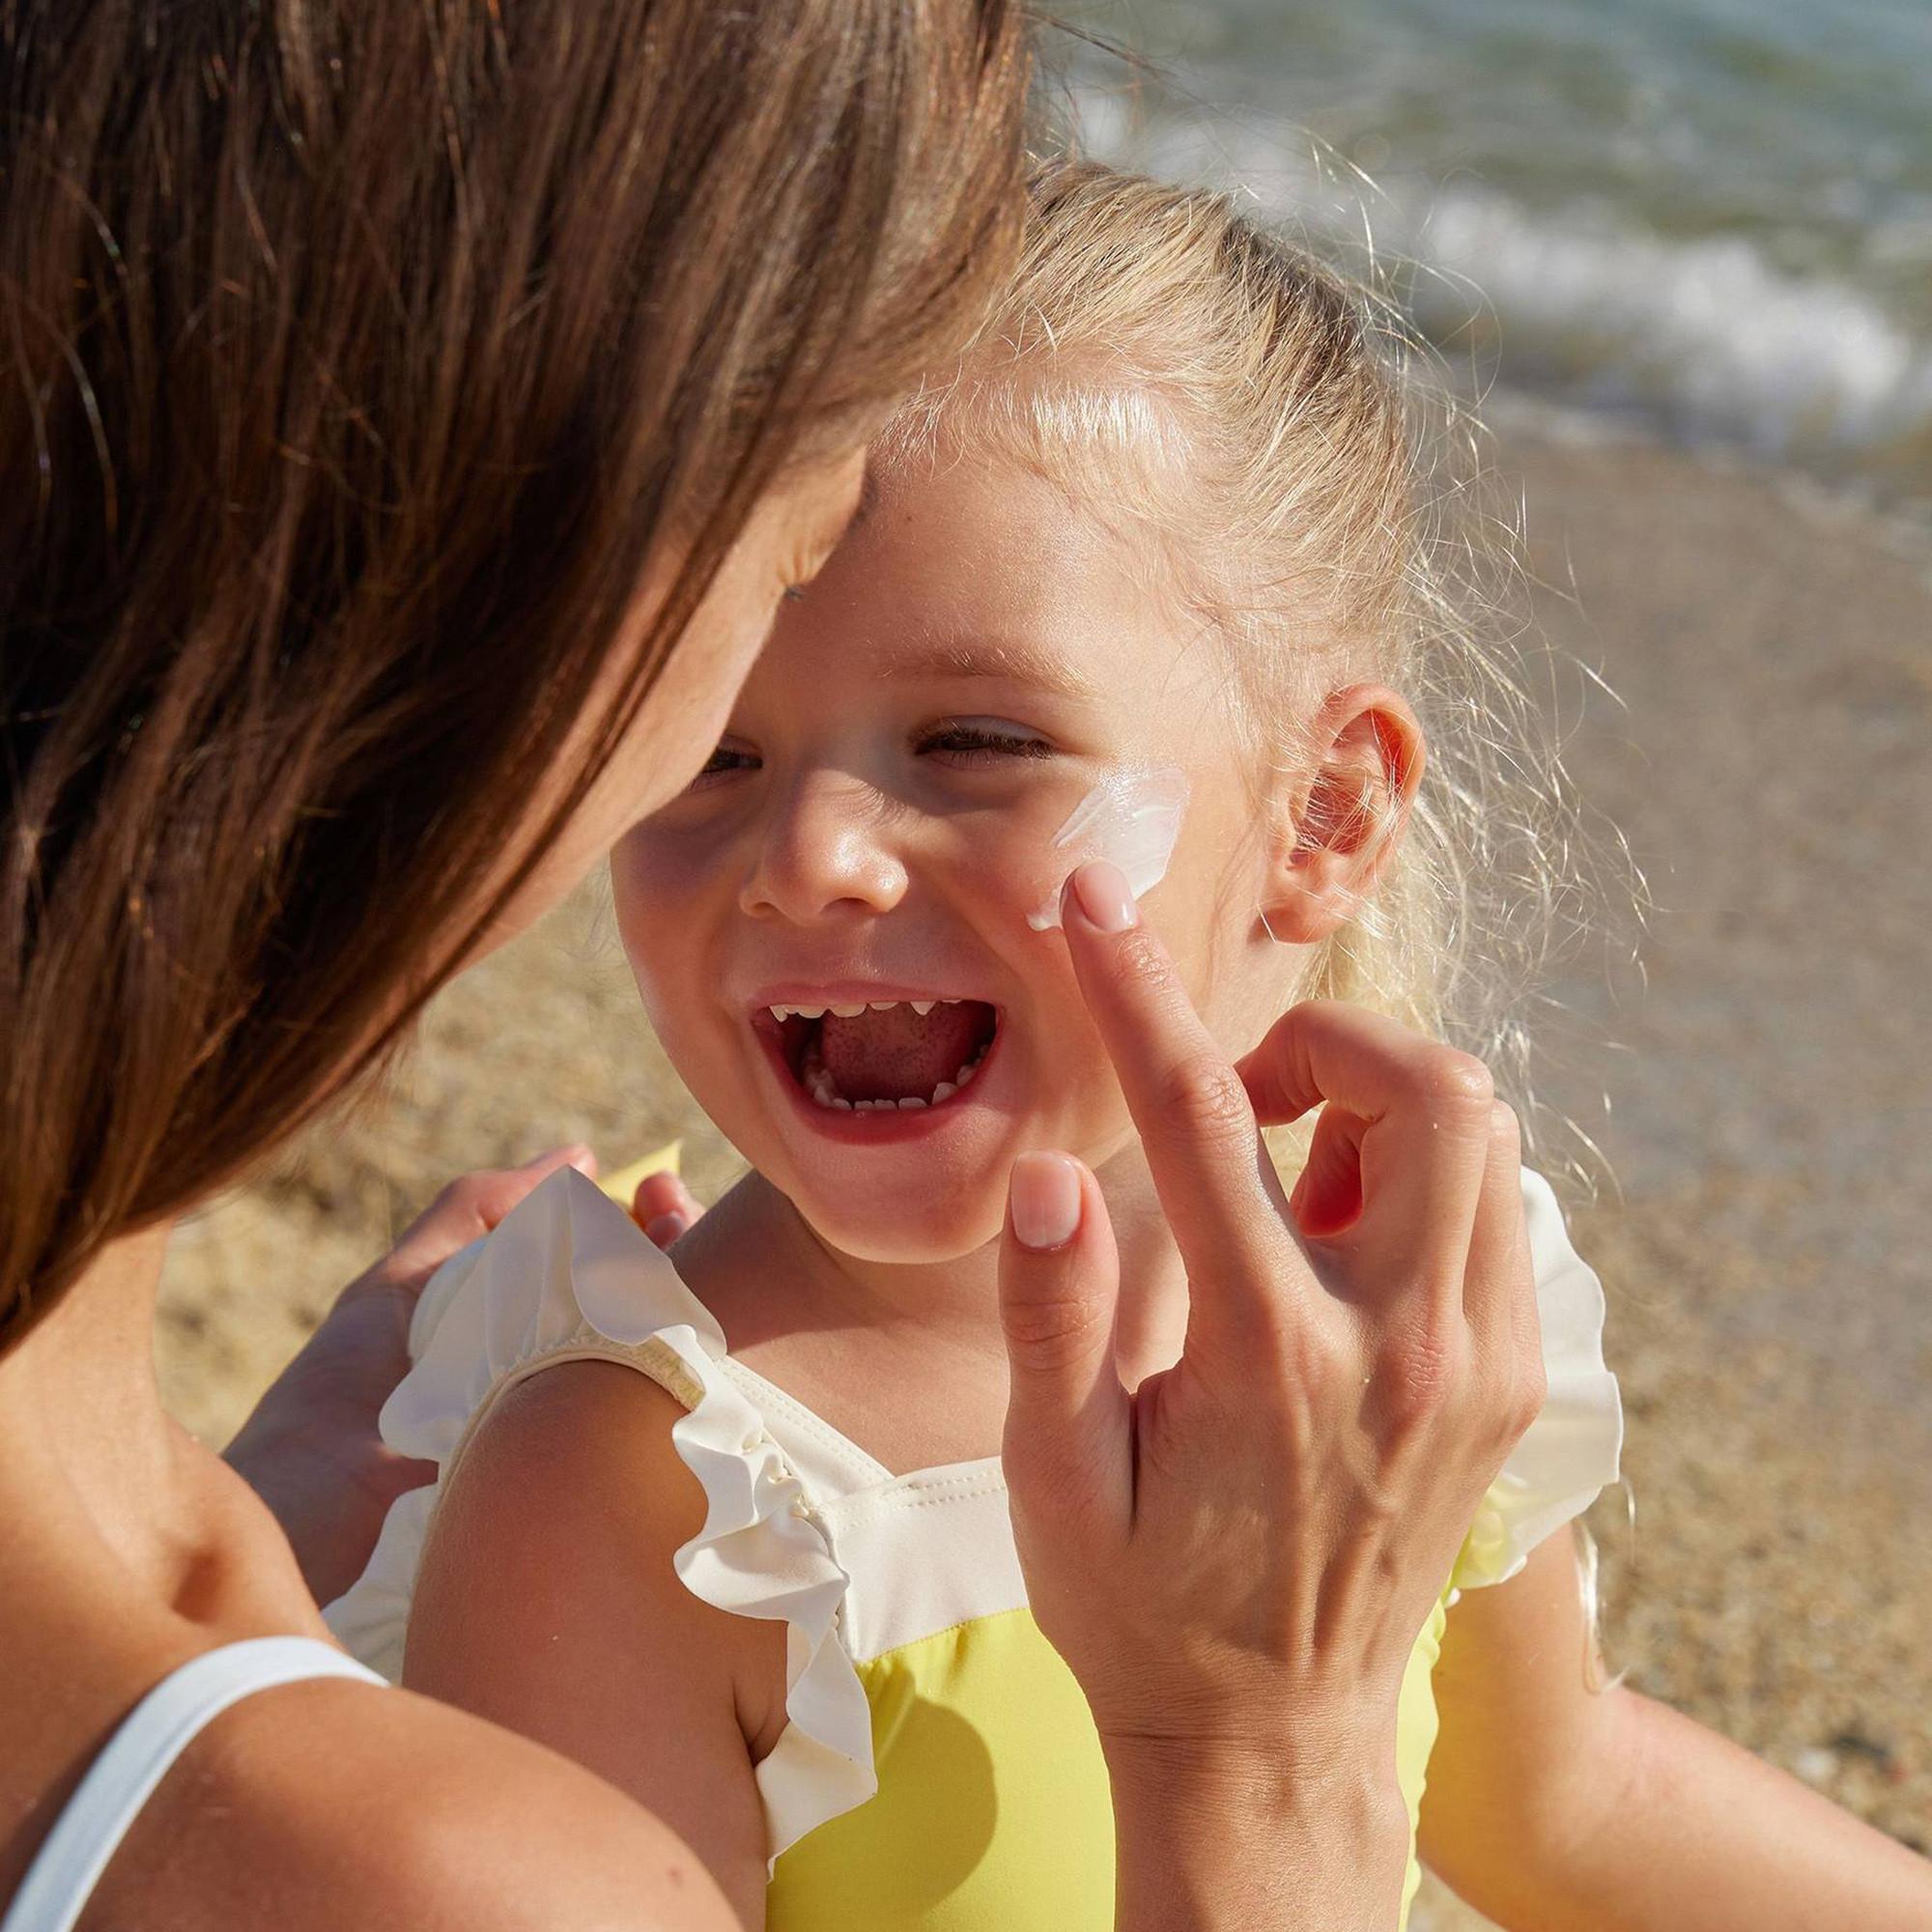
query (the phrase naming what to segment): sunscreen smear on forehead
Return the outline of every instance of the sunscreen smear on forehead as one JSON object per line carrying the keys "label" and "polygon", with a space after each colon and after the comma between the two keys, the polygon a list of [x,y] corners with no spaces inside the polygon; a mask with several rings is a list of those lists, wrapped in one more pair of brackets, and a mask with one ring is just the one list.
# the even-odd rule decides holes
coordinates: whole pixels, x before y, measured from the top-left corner
{"label": "sunscreen smear on forehead", "polygon": [[1052,893],[1028,918],[1030,927],[1044,931],[1061,925],[1061,890],[1065,877],[1081,864],[1103,859],[1121,867],[1137,898],[1163,879],[1179,836],[1190,790],[1185,775],[1176,767],[1127,769],[1110,775],[1085,796],[1054,836],[1048,850],[1060,860]]}

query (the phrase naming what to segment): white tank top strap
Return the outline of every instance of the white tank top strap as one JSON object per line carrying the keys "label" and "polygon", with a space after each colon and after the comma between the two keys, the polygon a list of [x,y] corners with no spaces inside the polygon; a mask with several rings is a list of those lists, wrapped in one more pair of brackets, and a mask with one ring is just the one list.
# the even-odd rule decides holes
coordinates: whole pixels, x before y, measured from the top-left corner
{"label": "white tank top strap", "polygon": [[314,1638],[287,1635],[240,1641],[204,1653],[168,1675],[136,1705],[94,1761],[38,1853],[0,1925],[0,1932],[71,1932],[113,1855],[155,1789],[193,1740],[217,1716],[258,1691],[307,1679],[338,1677],[379,1684],[384,1681],[336,1648]]}

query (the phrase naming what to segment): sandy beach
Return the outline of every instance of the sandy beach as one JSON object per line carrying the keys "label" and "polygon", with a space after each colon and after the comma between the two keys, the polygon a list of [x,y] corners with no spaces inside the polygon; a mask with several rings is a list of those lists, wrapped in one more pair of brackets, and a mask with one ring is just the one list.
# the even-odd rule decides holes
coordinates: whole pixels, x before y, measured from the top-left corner
{"label": "sandy beach", "polygon": [[[1591,1519],[1605,1550],[1606,1648],[1634,1681],[1798,1774],[1905,1841],[1932,1844],[1932,1265],[1925,1260],[1932,1094],[1922,1033],[1932,904],[1932,585],[1925,563],[1863,515],[1804,497],[1778,479],[1658,450],[1514,430],[1504,454],[1526,491],[1542,624],[1554,645],[1601,670],[1627,709],[1594,698],[1575,721],[1570,761],[1587,799],[1624,828],[1658,903],[1645,947],[1648,993],[1613,1004],[1595,973],[1560,989],[1580,1026],[1612,1034],[1619,1046],[1567,1071],[1551,1097],[1593,1127],[1622,1185],[1577,1208],[1574,1233],[1610,1293],[1609,1356],[1626,1391],[1634,1531],[1624,1496],[1605,1497]],[[360,1107],[177,1236],[166,1282],[159,1373],[174,1412],[207,1440],[222,1440],[336,1291],[449,1176],[582,1137],[611,1165],[679,1133],[700,1196],[717,1192],[736,1159],[690,1107],[647,1035],[613,937],[590,891],[441,997],[388,1095]],[[1432,1891],[1417,1927],[1476,1923]]]}

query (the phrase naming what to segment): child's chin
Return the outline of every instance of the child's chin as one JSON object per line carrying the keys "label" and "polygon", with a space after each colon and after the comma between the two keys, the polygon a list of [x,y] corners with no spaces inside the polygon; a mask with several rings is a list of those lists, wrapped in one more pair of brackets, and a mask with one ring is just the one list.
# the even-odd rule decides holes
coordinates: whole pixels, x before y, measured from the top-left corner
{"label": "child's chin", "polygon": [[961,1260],[998,1237],[1004,1228],[1005,1203],[998,1189],[986,1189],[984,1200],[962,1198],[971,1191],[935,1191],[925,1201],[907,1194],[875,1203],[822,1200],[804,1190],[793,1194],[793,1205],[823,1242],[855,1260],[900,1265],[937,1264]]}

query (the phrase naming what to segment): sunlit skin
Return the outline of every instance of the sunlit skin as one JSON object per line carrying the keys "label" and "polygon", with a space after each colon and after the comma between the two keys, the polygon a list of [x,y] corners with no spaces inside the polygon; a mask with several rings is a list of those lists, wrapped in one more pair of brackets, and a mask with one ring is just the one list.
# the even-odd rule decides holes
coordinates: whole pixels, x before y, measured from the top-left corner
{"label": "sunlit skin", "polygon": [[[1095,1167],[1122,1260],[1116,1363],[1130,1385],[1177,1360],[1189,1312],[1239,1289],[1210,1270],[1186,1278],[1113,1073],[1075,989],[1062,937],[1026,923],[1067,861],[1048,849],[1055,830],[1098,777],[1126,765],[1181,765],[1194,794],[1174,866],[1145,905],[1223,1050],[1245,1049],[1293,997],[1307,952],[1374,893],[1423,768],[1414,717],[1316,625],[1283,613],[1284,640],[1301,655],[1304,711],[1255,719],[1227,639],[1159,582],[1160,549],[1094,520],[1044,479],[956,450],[931,472],[883,479],[822,577],[785,608],[703,775],[621,842],[612,859],[621,929],[648,1007],[693,1094],[756,1170],[675,1243],[676,1267],[718,1318],[733,1352],[896,1471],[984,1458],[998,1451],[1010,1382],[996,1303],[1003,1205],[1013,1155],[1039,1146],[1070,1150]],[[624,1368],[593,1362],[526,1380],[495,1415],[446,1508],[470,1504],[427,1565],[410,1647],[412,1683],[499,1718],[603,1768],[679,1825],[749,1925],[764,1922],[766,1831],[753,1774],[787,1723],[785,1633],[694,1602],[668,1560],[701,1520],[668,1436],[669,1398]],[[1923,1867],[1784,1776],[1626,1687],[1593,1692],[1584,1664],[1591,1641],[1567,1532],[1552,1535],[1510,1582],[1464,1594],[1433,1678],[1440,1726],[1417,1839],[1422,1856],[1501,1923],[1602,1927],[1834,1923],[1824,1901],[1858,1892],[1862,1924],[1920,1924]],[[939,1105],[880,1115],[826,1110],[807,1095],[761,1008],[954,997],[998,1009],[999,1036],[976,1079]],[[527,1563],[533,1513],[573,1570],[569,1605],[472,1607]],[[1401,1305],[1410,1255],[1384,1254],[1373,1292]],[[1365,839],[1355,806],[1379,799],[1392,836]],[[588,1703],[571,1651],[599,1662]],[[887,1084],[859,1055],[844,1072]]]}
{"label": "sunlit skin", "polygon": [[[992,1450],[1000,1419],[992,1257],[1013,1155],[1038,1146],[1075,1151],[1101,1175],[1134,1291],[1122,1353],[1144,1370],[1174,1356],[1184,1317],[1183,1287],[1118,1084],[1079,997],[1062,937],[1026,922],[1068,868],[1052,837],[1095,781],[1125,767],[1180,766],[1192,798],[1168,873],[1146,905],[1217,1038],[1233,1053],[1251,1047],[1291,998],[1302,956],[1372,883],[1376,858],[1305,843],[1308,779],[1266,774],[1242,720],[1228,638],[1149,584],[1144,546],[1084,515],[1054,483],[998,462],[965,460],[874,482],[870,504],[810,591],[785,607],[704,775],[618,845],[612,861],[619,923],[653,1023],[695,1096],[757,1171],[679,1252],[738,1348],[846,1420],[891,1464]],[[998,1009],[998,1036],[980,1074],[945,1105],[886,1116],[829,1112],[804,1094],[753,1017],[765,1005],[867,999],[971,998]],[[1390,760],[1399,793],[1420,773],[1420,734],[1394,694],[1364,684],[1343,690],[1312,721],[1335,777]],[[911,1417],[819,1381],[814,1333],[858,1323],[921,1353],[933,1402]],[[952,1349],[972,1359],[958,1377],[931,1376]],[[752,1281],[726,1258],[754,1250],[762,1262]]]}

